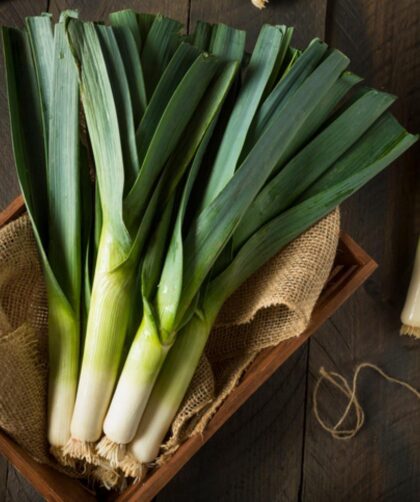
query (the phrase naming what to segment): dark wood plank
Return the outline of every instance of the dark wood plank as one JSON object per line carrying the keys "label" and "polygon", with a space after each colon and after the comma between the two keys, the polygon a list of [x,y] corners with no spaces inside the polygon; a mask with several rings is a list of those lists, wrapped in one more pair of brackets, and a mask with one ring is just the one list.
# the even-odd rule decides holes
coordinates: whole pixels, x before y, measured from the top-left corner
{"label": "dark wood plank", "polygon": [[0,501],[2,501],[6,500],[7,486],[7,478],[9,466],[7,461],[5,457],[4,456],[0,454]]}
{"label": "dark wood plank", "polygon": [[[157,498],[158,502],[179,500],[194,501],[222,500],[229,501],[297,500],[300,485],[303,418],[306,388],[306,349],[301,349],[299,353],[292,357],[224,426],[221,430],[183,469],[179,474]],[[278,23],[295,26],[294,46],[302,47],[315,36],[323,37],[326,7],[326,1],[306,0],[272,1],[267,9],[260,12],[245,0],[233,0],[228,2],[221,0],[191,0],[190,28],[193,28],[197,20],[201,19],[211,22],[223,22],[248,31],[248,47],[251,48],[263,23]]]}
{"label": "dark wood plank", "polygon": [[[6,92],[4,71],[2,42],[0,42],[0,132],[1,144],[0,167],[0,210],[4,208],[18,195],[19,191],[15,170],[10,136],[9,121]],[[47,0],[7,0],[0,3],[0,25],[13,26],[22,26],[24,21],[25,16],[37,14],[47,9]]]}
{"label": "dark wood plank", "polygon": [[304,424],[304,409],[300,398],[295,397],[304,395],[306,383],[307,349],[305,345],[282,366],[269,381],[252,396],[219,431],[215,437],[196,454],[173,481],[157,496],[157,501],[174,502],[182,500],[188,502],[204,502],[216,500],[227,502],[252,501],[295,501],[298,497],[299,484],[290,469],[293,465],[299,471],[302,448],[302,437],[300,433]]}
{"label": "dark wood plank", "polygon": [[210,22],[222,22],[246,30],[248,34],[247,41],[250,49],[257,36],[259,29],[264,23],[275,24],[283,24],[295,27],[293,42],[294,46],[301,48],[315,37],[323,38],[324,34],[327,0],[271,0],[267,8],[260,11],[253,6],[250,0],[214,0],[210,2],[205,0],[191,0],[190,25],[193,29],[197,20],[204,20]]}
{"label": "dark wood plank", "polygon": [[25,212],[25,205],[24,200],[22,195],[20,195],[10,203],[4,210],[0,212],[0,228],[7,223],[15,219]]}
{"label": "dark wood plank", "polygon": [[[50,466],[36,462],[23,448],[19,446],[8,436],[4,432],[0,431],[0,451],[10,461],[9,470],[13,467],[19,472],[19,476],[12,476],[13,483],[9,484],[9,475],[7,485],[10,493],[12,494],[21,490],[28,491],[28,486],[32,486],[32,495],[34,499],[38,496],[34,490],[38,490],[49,502],[62,502],[65,497],[65,502],[92,502],[95,498],[93,493],[85,488],[75,480],[62,473],[58,472]],[[18,485],[20,479],[25,479],[24,486],[20,488]]]}
{"label": "dark wood plank", "polygon": [[7,479],[7,489],[5,501],[8,502],[43,502],[44,498],[39,495],[22,475],[11,466],[9,464]]}
{"label": "dark wood plank", "polygon": [[[379,270],[351,300],[310,342],[310,395],[320,366],[341,372],[351,378],[354,365],[365,360],[376,363],[389,373],[420,388],[420,343],[399,335],[399,317],[409,278],[417,237],[420,231],[420,198],[419,145],[350,200],[343,208],[343,225],[380,264]],[[307,427],[305,439],[303,499],[308,501],[375,500],[416,500],[420,489],[420,454],[418,430],[420,411],[418,404],[407,392],[386,382],[367,370],[360,383],[360,398],[367,414],[367,424],[355,439],[344,442],[334,440],[315,422],[310,407],[307,412]],[[335,0],[329,13],[328,31],[330,42],[351,57],[353,70],[366,77],[366,82],[401,96],[392,110],[411,131],[420,131],[420,3],[416,0],[381,0]],[[332,420],[337,419],[341,401],[333,391],[325,389],[321,397],[323,414]]]}
{"label": "dark wood plank", "polygon": [[117,0],[96,1],[86,0],[51,0],[50,5],[50,12],[57,16],[59,12],[67,8],[73,8],[78,9],[82,18],[92,20],[104,20],[110,12],[128,8],[131,8],[139,12],[159,13],[177,19],[186,24],[188,17],[188,0],[179,0],[175,1],[167,0],[124,0],[124,2]]}

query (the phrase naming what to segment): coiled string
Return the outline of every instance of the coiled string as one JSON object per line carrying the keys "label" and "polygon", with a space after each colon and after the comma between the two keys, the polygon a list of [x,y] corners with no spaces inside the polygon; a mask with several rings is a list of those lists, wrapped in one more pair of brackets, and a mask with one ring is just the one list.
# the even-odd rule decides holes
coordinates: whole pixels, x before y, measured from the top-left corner
{"label": "coiled string", "polygon": [[[365,414],[363,409],[359,402],[357,395],[357,386],[359,375],[362,369],[369,368],[375,371],[388,381],[399,385],[405,388],[412,393],[420,400],[420,392],[412,386],[405,382],[390,376],[377,366],[370,363],[365,362],[358,365],[354,373],[351,387],[346,379],[341,375],[335,372],[328,372],[322,366],[320,369],[320,376],[315,386],[313,394],[313,409],[316,419],[323,429],[330,433],[333,438],[341,440],[347,440],[355,437],[363,426],[365,421]],[[318,395],[321,384],[324,380],[328,382],[338,389],[349,399],[348,403],[341,417],[334,426],[330,426],[321,418],[318,406]],[[355,420],[354,428],[342,428],[344,422],[351,412],[354,408]]]}

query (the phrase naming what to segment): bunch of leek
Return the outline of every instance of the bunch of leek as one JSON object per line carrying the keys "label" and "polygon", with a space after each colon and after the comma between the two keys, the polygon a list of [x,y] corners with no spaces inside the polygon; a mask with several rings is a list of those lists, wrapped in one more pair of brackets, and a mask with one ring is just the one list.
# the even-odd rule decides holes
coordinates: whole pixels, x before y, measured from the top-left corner
{"label": "bunch of leek", "polygon": [[[345,94],[359,79],[354,75],[343,72],[348,64],[347,58],[337,51],[330,51],[325,44],[315,41],[289,64],[283,65],[290,41],[291,30],[283,27],[264,26],[260,33],[226,123],[217,122],[197,152],[186,180],[172,228],[163,218],[149,247],[142,268],[142,289],[143,319],[132,343],[104,422],[105,437],[98,445],[98,452],[117,466],[123,457],[124,445],[136,438],[131,448],[138,460],[145,463],[153,460],[187,389],[212,326],[224,301],[248,277],[283,246],[326,214],[408,147],[415,139],[399,127],[390,116],[381,117],[394,100],[393,96],[365,89],[330,116]],[[222,57],[229,57],[237,49],[240,33],[233,30],[222,46],[225,54],[212,46],[219,33],[228,33],[225,27],[200,24],[193,40],[200,39],[200,46]],[[185,212],[192,192],[200,195],[186,217]],[[204,155],[215,160],[202,169]],[[198,185],[203,177],[206,181],[204,189]],[[171,366],[178,353],[177,368]],[[238,51],[241,58],[245,49],[242,45]],[[202,36],[209,33],[206,46]],[[228,44],[230,39],[237,41],[233,47]],[[373,156],[363,159],[366,152]],[[381,148],[390,149],[385,155]]]}
{"label": "bunch of leek", "polygon": [[[24,32],[4,28],[3,34],[13,142],[19,178],[42,258],[48,288],[50,355],[49,441],[63,455],[95,462],[100,454],[120,466],[127,446],[139,463],[153,460],[188,387],[218,313],[226,298],[267,260],[366,183],[416,141],[386,111],[395,98],[368,88],[347,96],[360,79],[347,71],[348,58],[316,39],[302,53],[290,47],[292,29],[282,26],[263,26],[251,55],[245,53],[245,32],[227,26],[198,23],[193,35],[181,36],[179,22],[128,10],[110,14],[108,25],[81,22],[74,11],[63,13],[53,32],[49,16],[29,18]],[[83,345],[80,369],[78,345]]]}

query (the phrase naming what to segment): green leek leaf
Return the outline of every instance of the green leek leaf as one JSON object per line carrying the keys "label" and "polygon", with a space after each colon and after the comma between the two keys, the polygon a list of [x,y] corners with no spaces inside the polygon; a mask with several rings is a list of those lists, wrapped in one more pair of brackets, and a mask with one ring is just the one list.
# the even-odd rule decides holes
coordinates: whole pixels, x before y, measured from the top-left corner
{"label": "green leek leaf", "polygon": [[208,86],[221,64],[215,57],[202,54],[195,61],[180,82],[161,117],[146,154],[138,176],[131,190],[124,201],[124,212],[129,229],[137,228],[139,223],[139,217],[144,211],[154,185],[163,167],[182,136],[184,130],[198,106]]}
{"label": "green leek leaf", "polygon": [[206,303],[211,311],[216,305],[220,308],[224,300],[261,266],[281,249],[344,201],[408,149],[418,138],[406,132],[390,114],[386,114],[372,128],[368,137],[364,136],[346,155],[344,160],[339,162],[305,193],[300,202],[267,223],[248,239],[239,251],[227,269],[211,283]]}
{"label": "green leek leaf", "polygon": [[212,28],[211,24],[201,21],[197,21],[197,23],[193,35],[192,44],[200,50],[203,51],[208,51],[211,38]]}
{"label": "green leek leaf", "polygon": [[200,54],[198,50],[188,44],[182,43],[177,50],[164,72],[161,79],[141,121],[136,133],[140,162],[143,162],[152,139],[158,125],[167,106],[177,87],[194,62]]}
{"label": "green leek leaf", "polygon": [[235,170],[250,126],[259,105],[261,99],[274,70],[282,47],[282,42],[284,34],[282,30],[274,26],[264,25],[261,30],[243,81],[240,91],[226,128],[204,195],[202,207],[208,206],[223,188],[232,176]]}
{"label": "green leek leaf", "polygon": [[395,100],[394,96],[373,90],[369,90],[346,109],[327,127],[321,132],[286,165],[264,188],[252,203],[235,234],[235,249],[242,244],[262,225],[288,207],[348,149],[358,140]]}
{"label": "green leek leaf", "polygon": [[31,45],[41,99],[42,109],[43,123],[45,131],[44,139],[47,153],[48,149],[48,133],[51,97],[52,91],[52,83],[54,39],[51,21],[51,15],[46,13],[39,16],[26,17],[25,23]]}
{"label": "green leek leaf", "polygon": [[179,33],[182,27],[182,23],[159,15],[157,15],[154,19],[147,34],[143,47],[141,57],[146,87],[147,99],[150,100],[159,81],[166,67],[180,42]]}
{"label": "green leek leaf", "polygon": [[130,94],[128,81],[123,62],[114,33],[111,27],[98,24],[97,29],[102,51],[107,68],[109,80],[112,88],[118,120],[124,164],[125,174],[125,191],[129,190],[137,176],[139,169],[139,161],[137,147],[132,105]]}
{"label": "green leek leaf", "polygon": [[77,20],[69,19],[66,24],[67,32],[72,50],[79,69],[80,91],[89,132],[95,161],[97,178],[99,185],[103,224],[111,229],[114,242],[119,247],[114,249],[115,255],[113,259],[117,265],[126,258],[131,245],[131,241],[123,220],[122,211],[122,202],[124,186],[124,164],[119,127],[118,116],[111,84],[106,67],[106,63],[95,27],[93,23],[83,23]]}
{"label": "green leek leaf", "polygon": [[141,36],[137,21],[137,16],[132,10],[126,10],[110,14],[109,19],[117,40],[121,56],[123,60],[129,86],[133,112],[133,116],[135,127],[137,127],[143,115],[147,105],[146,92],[142,66],[140,58]]}

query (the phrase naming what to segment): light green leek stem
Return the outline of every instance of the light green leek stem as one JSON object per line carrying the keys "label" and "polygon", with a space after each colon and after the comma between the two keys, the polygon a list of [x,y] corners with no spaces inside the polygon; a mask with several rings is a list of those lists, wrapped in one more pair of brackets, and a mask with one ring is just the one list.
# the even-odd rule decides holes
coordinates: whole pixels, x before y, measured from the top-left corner
{"label": "light green leek stem", "polygon": [[79,351],[79,321],[66,303],[64,303],[62,297],[55,292],[53,288],[48,286],[48,306],[49,310],[48,321],[49,356],[49,380],[48,403],[48,439],[50,444],[57,447],[65,445],[70,437],[70,427],[75,401],[78,377]]}
{"label": "light green leek stem", "polygon": [[98,440],[101,434],[104,417],[110,401],[118,373],[130,316],[135,277],[134,269],[131,263],[127,262],[116,269],[112,269],[112,264],[116,262],[121,252],[108,227],[104,224],[101,235],[90,304],[81,373],[79,383],[74,413],[71,426],[72,437],[84,441],[92,442]]}
{"label": "light green leek stem", "polygon": [[161,340],[151,312],[145,303],[144,317],[132,344],[120,377],[104,422],[104,431],[109,440],[121,444],[128,444],[134,437],[156,380],[170,348],[170,344],[164,344]]}
{"label": "light green leek stem", "polygon": [[135,437],[130,446],[130,450],[138,460],[143,463],[151,462],[156,458],[161,444],[185,395],[199,362],[216,316],[215,314],[204,317],[194,316],[178,335],[174,344],[167,357],[153,389]]}

